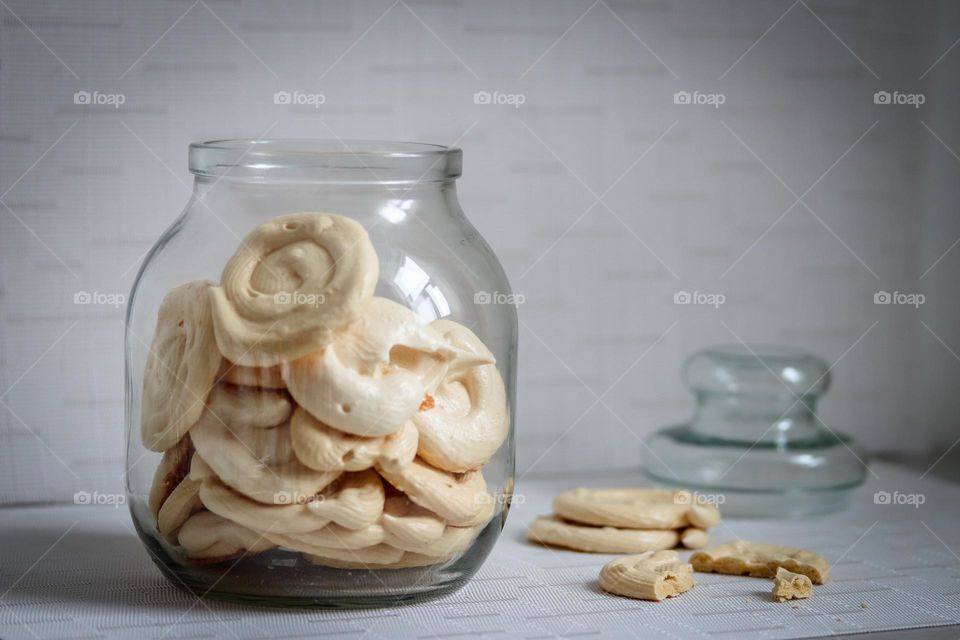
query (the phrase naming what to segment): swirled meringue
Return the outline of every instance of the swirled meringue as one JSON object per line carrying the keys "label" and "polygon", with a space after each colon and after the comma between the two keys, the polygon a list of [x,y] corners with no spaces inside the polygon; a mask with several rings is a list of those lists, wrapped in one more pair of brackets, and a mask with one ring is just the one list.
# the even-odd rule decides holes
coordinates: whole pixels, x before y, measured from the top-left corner
{"label": "swirled meringue", "polygon": [[216,341],[221,352],[232,362],[243,365],[265,367],[315,351],[329,334],[352,321],[361,302],[372,295],[379,273],[377,255],[362,225],[338,214],[305,212],[281,216],[263,223],[246,236],[224,269],[220,287],[211,288]]}
{"label": "swirled meringue", "polygon": [[141,405],[141,434],[144,445],[152,451],[165,451],[177,443],[197,421],[204,409],[204,404],[214,383],[221,359],[215,340],[209,298],[211,282],[195,281],[176,287],[166,294],[159,308],[156,328],[144,371]]}
{"label": "swirled meringue", "polygon": [[[418,455],[435,467],[452,472],[460,472],[482,468],[504,441],[509,431],[509,420],[504,383],[494,363],[477,366],[454,366],[433,394],[434,407],[416,413],[411,419],[420,434]],[[458,352],[471,355],[475,362],[493,361],[493,356],[476,335],[463,325],[446,320],[432,322],[456,348]]]}

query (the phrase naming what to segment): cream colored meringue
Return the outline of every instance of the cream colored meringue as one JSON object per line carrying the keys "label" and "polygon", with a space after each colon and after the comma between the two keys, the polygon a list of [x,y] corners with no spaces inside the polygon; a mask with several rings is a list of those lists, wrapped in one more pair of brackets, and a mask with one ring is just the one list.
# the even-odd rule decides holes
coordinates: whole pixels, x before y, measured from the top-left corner
{"label": "cream colored meringue", "polygon": [[530,541],[579,551],[597,553],[640,553],[645,551],[670,549],[676,546],[681,538],[677,530],[669,529],[620,529],[608,526],[601,527],[580,525],[563,520],[556,516],[538,516],[529,524],[527,536]]}
{"label": "cream colored meringue", "polygon": [[385,502],[383,513],[380,521],[385,533],[385,539],[390,541],[390,545],[400,548],[412,548],[421,547],[439,539],[443,534],[446,527],[445,522],[432,512],[418,505],[402,494],[388,497]]}
{"label": "cream colored meringue", "polygon": [[230,559],[238,556],[258,553],[274,547],[273,543],[266,539],[263,535],[207,511],[202,511],[191,516],[180,529],[178,540],[190,558],[198,560],[219,561]]}
{"label": "cream colored meringue", "polygon": [[604,566],[600,572],[599,583],[602,589],[611,593],[637,599],[658,601],[684,593],[695,585],[691,565],[683,563],[675,551],[659,550],[616,558]]}
{"label": "cream colored meringue", "polygon": [[256,367],[240,365],[224,360],[220,371],[217,376],[219,381],[230,384],[242,386],[257,387],[269,389],[285,389],[285,384],[282,379],[280,366],[276,365],[269,367]]}
{"label": "cream colored meringue", "polygon": [[194,453],[190,461],[189,471],[187,476],[190,480],[201,482],[206,479],[211,478],[216,478],[216,475],[206,462],[202,458],[198,453],[194,452]]}
{"label": "cream colored meringue", "polygon": [[219,384],[212,389],[207,402],[207,409],[217,417],[219,421],[231,427],[273,427],[289,420],[293,410],[293,405],[285,391]]}
{"label": "cream colored meringue", "polygon": [[190,437],[185,435],[175,446],[168,449],[163,453],[160,463],[155,471],[148,499],[148,505],[152,514],[157,517],[163,504],[188,473],[194,451]]}
{"label": "cream colored meringue", "polygon": [[206,411],[195,426],[192,435],[195,448],[221,481],[243,495],[265,504],[282,504],[295,501],[304,496],[313,496],[337,479],[339,472],[321,472],[308,468],[297,460],[290,442],[289,424],[272,427],[257,427],[245,425],[226,425],[211,411]]}
{"label": "cream colored meringue", "polygon": [[328,549],[359,549],[379,544],[384,540],[384,528],[378,524],[373,524],[361,529],[350,529],[331,523],[315,531],[304,533],[291,533],[283,534],[267,533],[266,537],[278,545],[297,551],[308,553],[322,553]]}
{"label": "cream colored meringue", "polygon": [[377,464],[389,469],[398,469],[410,463],[416,455],[418,446],[418,432],[411,422],[407,422],[397,431],[386,436],[367,438],[346,433],[323,424],[299,406],[294,412],[290,425],[293,448],[299,460],[308,467],[323,471],[357,471],[370,468]]}
{"label": "cream colored meringue", "polygon": [[437,539],[425,544],[413,544],[407,541],[399,540],[389,535],[385,537],[384,542],[390,545],[407,551],[434,558],[447,558],[465,551],[473,542],[483,528],[483,524],[469,527],[446,526],[442,534]]}
{"label": "cream colored meringue", "polygon": [[177,544],[177,535],[181,527],[191,515],[201,510],[203,506],[199,498],[200,482],[192,480],[188,476],[183,479],[164,502],[157,516],[157,531],[171,544]]}
{"label": "cream colored meringue", "polygon": [[462,474],[452,474],[432,467],[417,458],[410,464],[399,470],[391,470],[377,466],[380,475],[394,487],[408,496],[411,501],[435,513],[450,525],[466,527],[486,523],[492,517],[494,509],[494,500],[486,490],[486,483],[480,471],[474,471]]}
{"label": "cream colored meringue", "polygon": [[335,482],[318,494],[287,504],[268,505],[251,500],[236,492],[214,478],[205,480],[200,490],[200,499],[209,510],[252,529],[268,530],[272,533],[287,534],[308,533],[322,528],[332,522],[349,529],[362,529],[376,523],[383,512],[384,500],[384,488],[379,476],[371,470],[352,473],[345,473]]}
{"label": "cream colored meringue", "polygon": [[578,488],[561,493],[554,501],[554,512],[566,520],[593,525],[640,529],[677,529],[693,525],[704,530],[717,524],[721,515],[714,505],[702,501],[686,490],[678,490],[641,487],[621,488]]}
{"label": "cream colored meringue", "polygon": [[156,327],[144,371],[141,405],[141,434],[144,445],[152,451],[164,451],[175,445],[197,421],[204,409],[204,404],[214,383],[221,359],[215,340],[209,299],[210,281],[195,281],[176,287],[165,296],[159,308]]}
{"label": "cream colored meringue", "polygon": [[331,333],[350,323],[355,317],[360,303],[372,295],[378,278],[379,267],[376,253],[363,226],[351,219],[332,213],[303,212],[281,216],[263,223],[246,236],[224,269],[220,286],[211,289],[216,340],[221,352],[231,361],[241,365],[267,367],[314,352]]}
{"label": "cream colored meringue", "polygon": [[[455,366],[434,393],[434,407],[416,412],[412,419],[420,434],[418,455],[435,467],[452,472],[461,472],[482,468],[503,443],[509,431],[509,421],[504,383],[494,363],[471,367]],[[445,336],[461,353],[472,354],[474,361],[493,361],[493,355],[473,332],[461,325],[450,321],[435,321],[432,326],[439,325]]]}
{"label": "cream colored meringue", "polygon": [[[452,359],[454,354],[443,337],[404,306],[384,298],[373,297],[360,304],[357,319],[344,329],[331,337],[329,345],[314,353],[283,365],[283,377],[293,398],[320,421],[342,431],[366,437],[384,436],[397,431],[419,408],[428,390],[419,370],[418,359],[442,362]],[[391,362],[391,353],[403,351],[405,368]]]}

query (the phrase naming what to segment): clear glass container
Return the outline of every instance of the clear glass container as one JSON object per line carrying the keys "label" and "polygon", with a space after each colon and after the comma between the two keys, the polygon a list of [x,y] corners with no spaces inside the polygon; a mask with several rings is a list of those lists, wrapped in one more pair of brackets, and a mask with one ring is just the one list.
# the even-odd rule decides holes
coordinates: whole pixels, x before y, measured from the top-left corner
{"label": "clear glass container", "polygon": [[206,597],[282,606],[345,607],[383,606],[428,599],[457,590],[480,568],[503,528],[513,489],[517,319],[509,285],[498,259],[461,210],[454,187],[463,163],[460,149],[428,144],[321,140],[230,140],[190,144],[189,168],[195,177],[193,193],[183,212],[157,242],[142,265],[130,296],[125,337],[128,500],[136,529],[158,567],[176,585]]}
{"label": "clear glass container", "polygon": [[863,482],[866,472],[866,456],[850,438],[823,423],[816,414],[816,402],[830,384],[830,370],[826,362],[815,356],[786,346],[734,345],[711,347],[692,354],[683,365],[683,381],[696,397],[697,410],[690,422],[661,429],[646,440],[643,453],[644,473],[658,484],[686,487],[701,494],[700,498],[718,504],[725,515],[771,517],[836,511],[846,505],[851,490]]}

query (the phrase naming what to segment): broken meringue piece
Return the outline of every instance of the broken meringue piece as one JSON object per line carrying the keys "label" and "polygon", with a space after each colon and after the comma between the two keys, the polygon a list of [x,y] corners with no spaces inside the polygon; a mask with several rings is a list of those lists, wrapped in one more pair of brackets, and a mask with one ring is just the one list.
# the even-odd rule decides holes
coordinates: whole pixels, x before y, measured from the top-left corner
{"label": "broken meringue piece", "polygon": [[684,593],[695,585],[691,565],[682,563],[676,551],[660,550],[617,558],[606,564],[600,572],[599,583],[604,590],[617,595],[638,599],[658,601]]}
{"label": "broken meringue piece", "polygon": [[773,600],[777,602],[782,602],[793,599],[805,599],[811,597],[813,588],[811,579],[808,576],[791,572],[782,567],[778,567],[774,579],[774,583],[771,594]]}
{"label": "broken meringue piece", "polygon": [[806,576],[815,584],[823,584],[829,579],[830,566],[823,557],[815,553],[797,548],[781,545],[749,542],[742,539],[729,543],[697,551],[690,556],[690,561],[696,571],[767,578],[773,578],[780,567]]}

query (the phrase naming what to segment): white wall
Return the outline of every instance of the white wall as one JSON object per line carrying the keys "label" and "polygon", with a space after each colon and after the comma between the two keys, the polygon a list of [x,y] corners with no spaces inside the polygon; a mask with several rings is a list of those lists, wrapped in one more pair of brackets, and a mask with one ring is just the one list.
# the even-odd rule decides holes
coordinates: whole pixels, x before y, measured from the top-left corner
{"label": "white wall", "polygon": [[[678,381],[683,356],[704,344],[742,340],[785,342],[812,349],[838,366],[821,414],[828,425],[857,434],[872,450],[929,453],[950,444],[955,395],[946,381],[931,392],[923,371],[949,382],[960,365],[924,327],[914,309],[873,305],[874,291],[931,291],[923,312],[930,328],[960,354],[956,301],[950,295],[960,249],[951,252],[920,282],[919,277],[955,240],[958,161],[923,125],[960,150],[951,82],[960,67],[960,46],[919,79],[960,33],[956,10],[942,16],[934,2],[525,2],[428,1],[341,3],[172,0],[148,3],[9,1],[0,24],[0,194],[0,321],[0,489],[0,502],[69,499],[75,490],[117,490],[122,472],[122,308],[73,305],[75,291],[128,292],[140,258],[187,201],[186,146],[190,140],[220,137],[361,137],[456,143],[465,150],[462,205],[502,258],[516,291],[524,294],[518,430],[519,468],[537,473],[637,465],[642,434],[688,415],[692,401]],[[727,302],[719,309],[673,305],[677,290],[723,293]],[[925,92],[922,108],[873,104],[874,91]],[[124,94],[120,109],[74,105],[75,90]],[[324,94],[320,109],[274,105],[277,90]],[[679,90],[724,93],[720,108],[673,104]],[[478,90],[524,94],[521,107],[473,104]]]}

